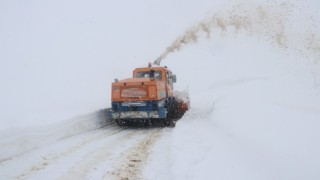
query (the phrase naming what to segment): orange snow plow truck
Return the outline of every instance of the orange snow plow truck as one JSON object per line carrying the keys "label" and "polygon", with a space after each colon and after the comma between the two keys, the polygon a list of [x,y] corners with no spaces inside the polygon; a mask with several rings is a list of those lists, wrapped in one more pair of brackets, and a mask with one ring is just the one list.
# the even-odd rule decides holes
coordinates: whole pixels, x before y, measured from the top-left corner
{"label": "orange snow plow truck", "polygon": [[180,119],[189,108],[189,98],[187,92],[173,92],[173,85],[176,81],[176,77],[165,65],[164,67],[152,65],[149,63],[148,67],[136,68],[133,72],[133,77],[128,79],[120,80],[116,79],[112,84],[112,106],[110,112],[110,118],[115,120],[118,125],[125,125],[133,123],[135,124],[140,123],[146,123],[151,124],[151,123],[167,125],[173,127],[175,124],[176,120]]}

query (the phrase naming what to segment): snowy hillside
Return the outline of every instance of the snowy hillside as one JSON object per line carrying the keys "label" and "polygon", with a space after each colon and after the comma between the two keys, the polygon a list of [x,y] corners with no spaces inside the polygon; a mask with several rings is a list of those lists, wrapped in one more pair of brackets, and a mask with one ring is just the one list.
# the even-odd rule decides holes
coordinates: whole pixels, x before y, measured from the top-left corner
{"label": "snowy hillside", "polygon": [[[320,58],[320,3],[316,0],[271,2],[241,1],[217,1],[201,0],[196,2],[162,1],[120,1],[114,2],[90,1],[65,2],[60,0],[44,2],[38,0],[30,2],[0,2],[0,79],[1,84],[0,119],[0,177],[24,177],[32,179],[40,179],[51,173],[56,178],[65,173],[74,172],[69,177],[76,177],[77,171],[55,168],[60,161],[68,168],[85,159],[86,163],[80,169],[86,169],[86,165],[93,169],[83,176],[93,179],[108,179],[113,165],[122,164],[117,161],[124,153],[126,163],[132,152],[126,153],[128,148],[138,152],[136,143],[149,143],[148,134],[160,139],[153,139],[154,148],[143,150],[146,154],[136,170],[142,169],[141,178],[146,179],[288,179],[320,179],[318,168],[320,164]],[[116,128],[93,130],[106,125],[106,108],[110,106],[110,85],[114,78],[121,79],[130,76],[133,68],[145,65],[159,57],[163,58],[160,65],[167,65],[177,76],[176,90],[189,89],[191,108],[173,129],[167,128],[159,130],[129,130],[113,137],[108,135],[122,130]],[[14,156],[36,148],[44,156],[51,154],[50,150],[58,150],[62,144],[67,155],[80,151],[72,156],[64,156],[55,152],[59,158],[46,161],[35,157],[38,151],[9,159]],[[95,162],[84,157],[105,157],[107,153],[111,156],[96,169]],[[83,150],[94,151],[102,145],[109,148],[105,155],[99,148],[99,154],[89,156]],[[15,161],[24,162],[18,168],[40,171],[37,175],[27,171],[15,172]],[[39,160],[42,168],[36,169],[27,166]],[[115,154],[110,150],[111,145],[121,150]],[[128,144],[117,144],[116,140],[126,140]],[[47,162],[53,171],[47,170]],[[98,136],[100,141],[93,141]],[[46,146],[57,141],[57,144]],[[23,176],[15,174],[23,172]]]}

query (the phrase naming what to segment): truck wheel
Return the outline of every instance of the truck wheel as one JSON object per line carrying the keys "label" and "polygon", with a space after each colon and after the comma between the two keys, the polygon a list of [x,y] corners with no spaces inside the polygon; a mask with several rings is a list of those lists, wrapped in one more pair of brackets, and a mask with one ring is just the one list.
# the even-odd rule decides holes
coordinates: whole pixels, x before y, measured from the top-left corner
{"label": "truck wheel", "polygon": [[122,120],[116,119],[115,122],[116,122],[118,126],[123,126],[125,124]]}
{"label": "truck wheel", "polygon": [[167,127],[173,127],[171,128],[175,127],[176,121],[175,121],[171,118],[167,120]]}

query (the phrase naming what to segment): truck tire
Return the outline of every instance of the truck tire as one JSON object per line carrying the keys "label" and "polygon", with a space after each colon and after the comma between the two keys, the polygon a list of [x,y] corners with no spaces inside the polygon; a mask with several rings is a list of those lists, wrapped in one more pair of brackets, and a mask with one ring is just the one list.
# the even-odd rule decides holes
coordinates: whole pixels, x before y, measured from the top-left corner
{"label": "truck tire", "polygon": [[125,124],[125,122],[123,120],[117,119],[114,121],[116,122],[118,126],[124,126]]}
{"label": "truck tire", "polygon": [[176,121],[173,119],[172,118],[168,118],[166,121],[166,125],[167,127],[171,127],[171,128],[175,127]]}

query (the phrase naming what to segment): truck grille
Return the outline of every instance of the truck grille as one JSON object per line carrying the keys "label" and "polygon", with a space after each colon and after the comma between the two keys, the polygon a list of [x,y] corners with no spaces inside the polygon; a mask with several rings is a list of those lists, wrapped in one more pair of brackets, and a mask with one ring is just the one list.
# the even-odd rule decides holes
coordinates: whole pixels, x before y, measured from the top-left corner
{"label": "truck grille", "polygon": [[121,97],[124,98],[133,98],[146,97],[147,95],[147,93],[145,89],[137,88],[127,88],[129,89],[125,89],[121,91]]}

